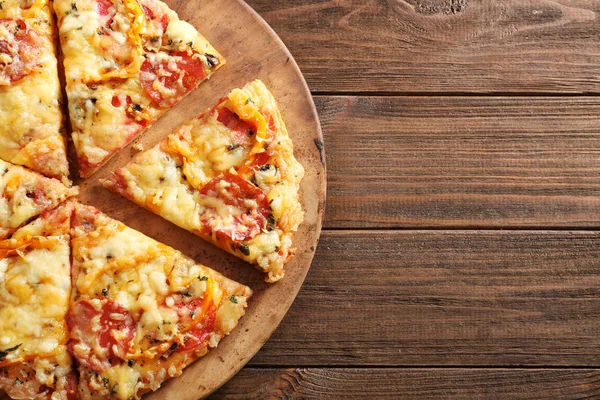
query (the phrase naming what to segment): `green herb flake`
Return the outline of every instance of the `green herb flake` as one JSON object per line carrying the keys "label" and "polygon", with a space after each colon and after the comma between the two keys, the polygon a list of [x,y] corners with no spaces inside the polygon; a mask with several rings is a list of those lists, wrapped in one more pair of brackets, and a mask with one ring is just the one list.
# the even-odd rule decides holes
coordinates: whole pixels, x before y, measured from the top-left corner
{"label": "green herb flake", "polygon": [[239,247],[240,251],[243,255],[249,256],[250,254],[250,250],[248,246],[243,244],[242,243]]}
{"label": "green herb flake", "polygon": [[109,379],[105,377],[102,377],[103,385],[104,387],[108,387]]}
{"label": "green herb flake", "polygon": [[21,344],[23,343],[19,344],[18,344],[15,346],[2,351],[0,351],[0,359],[1,359],[7,356],[9,352],[15,351],[16,350],[23,345]]}
{"label": "green herb flake", "polygon": [[23,381],[19,378],[17,377],[15,380],[15,382],[19,384],[23,384]]}
{"label": "green herb flake", "polygon": [[235,304],[238,304],[238,299],[236,295],[233,295],[230,297],[230,301]]}
{"label": "green herb flake", "polygon": [[209,277],[205,276],[200,277],[199,275],[198,280],[202,282],[202,281],[206,281],[209,279],[207,278]]}
{"label": "green herb flake", "polygon": [[116,384],[112,387],[111,391],[111,395],[113,395],[117,393],[118,389],[118,383],[114,383]]}

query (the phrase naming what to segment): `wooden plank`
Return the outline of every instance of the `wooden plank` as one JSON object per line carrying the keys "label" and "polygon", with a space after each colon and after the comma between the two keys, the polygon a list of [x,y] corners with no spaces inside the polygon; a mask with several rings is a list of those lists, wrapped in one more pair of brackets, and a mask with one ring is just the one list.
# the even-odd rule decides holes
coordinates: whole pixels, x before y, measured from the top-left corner
{"label": "wooden plank", "polygon": [[473,97],[341,97],[318,96],[316,100],[324,133],[328,172],[328,194],[325,226],[329,228],[462,227],[527,227],[531,228],[568,227],[600,227],[600,98],[592,97],[571,98]]}
{"label": "wooden plank", "polygon": [[593,369],[403,369],[399,368],[367,369],[350,368],[346,369],[305,368],[291,369],[262,369],[246,368],[210,398],[210,400],[225,399],[229,400],[274,399],[406,399],[432,400],[449,399],[564,399],[588,399],[600,397],[600,371]]}
{"label": "wooden plank", "polygon": [[285,0],[274,3],[269,0],[248,0],[249,4],[257,10],[282,38],[299,64],[312,90],[331,92],[442,92],[583,93],[600,92],[600,2],[587,0],[516,0],[494,1],[444,0],[368,1],[361,4],[348,0]]}
{"label": "wooden plank", "polygon": [[599,366],[600,355],[600,232],[451,231],[324,231],[311,270],[294,304],[273,336],[251,362],[254,366],[430,366],[434,365],[461,366],[509,365],[546,366]]}

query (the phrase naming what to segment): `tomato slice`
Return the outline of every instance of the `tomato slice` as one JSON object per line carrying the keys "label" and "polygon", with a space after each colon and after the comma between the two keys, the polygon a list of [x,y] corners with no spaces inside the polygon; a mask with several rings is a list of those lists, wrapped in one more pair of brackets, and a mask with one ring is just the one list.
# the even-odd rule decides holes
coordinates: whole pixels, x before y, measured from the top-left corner
{"label": "tomato slice", "polygon": [[[98,310],[90,301],[84,300],[76,302],[71,308],[66,319],[71,335],[71,339],[68,344],[69,349],[72,354],[81,364],[98,372],[112,365],[116,362],[115,358],[125,359],[129,349],[130,343],[135,334],[135,325],[130,311],[120,304],[110,299],[98,299],[101,305]],[[86,346],[76,346],[82,343]]]}
{"label": "tomato slice", "polygon": [[271,158],[271,154],[270,153],[265,151],[266,152],[258,153],[254,154],[254,159],[253,157],[252,161],[248,167],[248,169],[254,171],[258,169],[262,166],[267,164]]}
{"label": "tomato slice", "polygon": [[254,139],[253,138],[257,130],[255,125],[242,119],[232,111],[225,107],[218,110],[217,120],[231,130],[233,134],[233,139],[236,144],[247,145],[253,143]]}
{"label": "tomato slice", "polygon": [[[201,195],[220,199],[225,205],[238,210],[232,213],[233,217],[233,223],[223,220],[221,215],[214,208],[206,207],[201,216],[206,234],[215,233],[219,240],[225,239],[237,243],[252,238],[262,231],[270,212],[267,196],[262,190],[247,180],[237,175],[228,174],[215,178],[205,185],[200,192]],[[254,204],[249,206],[250,202]]]}
{"label": "tomato slice", "polygon": [[101,25],[105,27],[109,26],[117,12],[111,0],[97,0],[97,11],[101,18]]}
{"label": "tomato slice", "polygon": [[[165,108],[171,107],[192,90],[196,88],[199,84],[206,76],[203,60],[196,59],[184,52],[172,52],[167,60],[155,61],[145,60],[141,67],[141,83],[143,88],[152,100],[158,105]],[[169,66],[177,65],[177,70],[173,71]],[[159,85],[158,89],[155,85]]]}
{"label": "tomato slice", "polygon": [[210,334],[214,329],[216,311],[215,307],[211,307],[200,321],[191,328],[184,337],[183,341],[183,345],[180,349],[180,351],[192,351],[201,345],[205,344],[208,340]]}
{"label": "tomato slice", "polygon": [[158,17],[157,19],[156,14],[152,9],[145,5],[141,5],[144,13],[148,19],[152,21],[156,20],[163,31],[166,30],[167,27],[170,21],[168,15],[166,14],[162,14],[159,19]]}
{"label": "tomato slice", "polygon": [[0,83],[4,82],[13,83],[22,79],[36,69],[40,67],[36,54],[38,54],[37,47],[40,41],[39,35],[34,30],[29,28],[23,19],[0,19],[0,25],[4,28],[5,36],[0,41]]}

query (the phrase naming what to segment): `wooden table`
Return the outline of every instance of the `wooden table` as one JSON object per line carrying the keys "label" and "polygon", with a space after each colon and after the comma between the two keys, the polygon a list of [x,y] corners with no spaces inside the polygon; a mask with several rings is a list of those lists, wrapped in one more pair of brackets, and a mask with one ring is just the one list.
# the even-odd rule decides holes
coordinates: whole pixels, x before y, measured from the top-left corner
{"label": "wooden table", "polygon": [[314,398],[339,399],[419,398],[426,399],[600,398],[600,157],[600,0],[363,0],[252,0],[248,2],[265,18],[285,42],[302,69],[314,95],[324,131],[329,182],[325,225],[315,260],[301,292],[276,333],[245,369],[211,398],[217,399]]}

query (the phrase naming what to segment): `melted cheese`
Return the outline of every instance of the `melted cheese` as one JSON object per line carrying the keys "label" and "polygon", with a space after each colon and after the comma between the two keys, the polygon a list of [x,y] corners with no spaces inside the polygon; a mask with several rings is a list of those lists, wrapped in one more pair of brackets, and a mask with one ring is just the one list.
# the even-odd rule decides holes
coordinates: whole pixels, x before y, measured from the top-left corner
{"label": "melted cheese", "polygon": [[8,353],[4,359],[0,360],[0,365],[4,362],[13,363],[32,356],[46,356],[55,354],[62,349],[67,339],[65,320],[70,293],[70,269],[68,237],[51,237],[49,238],[35,238],[21,241],[11,240],[0,242],[0,253],[3,257],[0,261],[0,350],[19,347]]}
{"label": "melted cheese", "polygon": [[43,211],[54,207],[69,197],[78,194],[77,188],[68,188],[56,180],[43,177],[24,168],[0,160],[0,191],[1,195],[0,200],[0,236],[5,235],[39,214]]}
{"label": "melted cheese", "polygon": [[[55,0],[54,5],[58,17],[65,69],[73,139],[79,158],[89,164],[88,170],[82,172],[88,175],[162,115],[170,107],[161,107],[154,102],[142,87],[141,79],[154,81],[153,85],[166,96],[176,92],[162,86],[155,76],[147,72],[141,72],[141,66],[145,60],[154,61],[165,59],[173,61],[173,57],[165,50],[188,51],[189,47],[182,50],[174,45],[189,46],[187,39],[193,36],[194,49],[200,52],[201,58],[206,51],[218,58],[221,66],[224,61],[211,45],[188,24],[182,21],[164,3],[153,0],[115,2],[116,13],[108,30],[106,22],[100,17],[97,10],[97,2],[92,0],[79,0],[74,3],[70,0]],[[170,20],[165,37],[160,26],[145,17],[141,4],[158,13],[167,14]],[[125,107],[113,107],[111,103],[114,96],[125,99],[127,95],[140,111],[136,111],[134,119],[142,124],[134,124]],[[155,42],[147,42],[153,46],[145,46],[143,41],[158,38]],[[212,68],[206,72],[210,74],[217,68]],[[146,52],[144,48],[154,48]]]}
{"label": "melted cheese", "polygon": [[[225,100],[214,109],[182,126],[157,146],[137,155],[133,161],[102,183],[106,186],[120,192],[134,201],[183,228],[214,242],[238,257],[255,264],[268,274],[267,281],[274,281],[283,277],[283,266],[293,252],[291,239],[303,219],[303,213],[299,200],[299,184],[305,172],[293,155],[293,146],[272,95],[261,81],[253,81],[241,89],[234,89]],[[235,222],[247,218],[240,209],[223,200],[227,193],[223,190],[218,191],[219,196],[200,196],[200,191],[212,179],[226,173],[238,173],[248,180],[252,180],[266,193],[276,225],[275,229],[263,231],[253,238],[242,243],[248,249],[243,253],[235,249],[228,243],[219,242],[215,235],[205,234],[204,220],[210,228],[236,229],[243,234],[248,231],[247,225]],[[255,143],[247,148],[236,146],[236,134],[217,120],[217,110],[225,106],[257,128]],[[255,171],[248,166],[257,154],[264,151],[271,154],[269,164]],[[249,203],[245,207],[252,212],[258,205]]]}
{"label": "melted cheese", "polygon": [[23,11],[19,6],[19,2],[4,0],[0,18],[23,18],[30,29],[34,29],[40,37],[40,42],[36,52],[39,68],[22,79],[14,83],[5,85],[0,84],[0,157],[13,163],[29,167],[47,176],[63,179],[67,184],[68,168],[65,143],[62,133],[63,127],[63,119],[60,106],[61,92],[58,77],[54,43],[54,30],[49,2],[38,0],[31,9]]}
{"label": "melted cheese", "polygon": [[[132,341],[127,358],[136,361],[131,367],[126,362],[101,372],[102,377],[108,379],[108,383],[90,382],[91,388],[101,394],[110,389],[117,398],[127,399],[135,395],[140,389],[148,386],[155,390],[167,376],[177,376],[183,367],[194,359],[186,352],[165,361],[159,357],[194,324],[202,315],[196,315],[194,320],[189,320],[189,310],[177,304],[176,300],[201,299],[203,307],[213,307],[218,310],[215,322],[215,331],[211,333],[215,342],[233,329],[244,312],[246,301],[251,293],[249,289],[232,281],[184,256],[170,247],[163,245],[136,231],[103,215],[95,215],[95,229],[90,231],[84,226],[76,227],[72,241],[74,269],[78,271],[74,279],[76,298],[93,299],[100,306],[103,299],[107,297],[126,307],[134,318],[136,333]],[[78,206],[79,213],[90,213],[89,208]],[[94,349],[95,354],[102,354],[104,349]],[[230,299],[232,295],[237,295],[235,304]],[[151,336],[156,342],[148,341]],[[140,381],[143,375],[145,382]]]}

